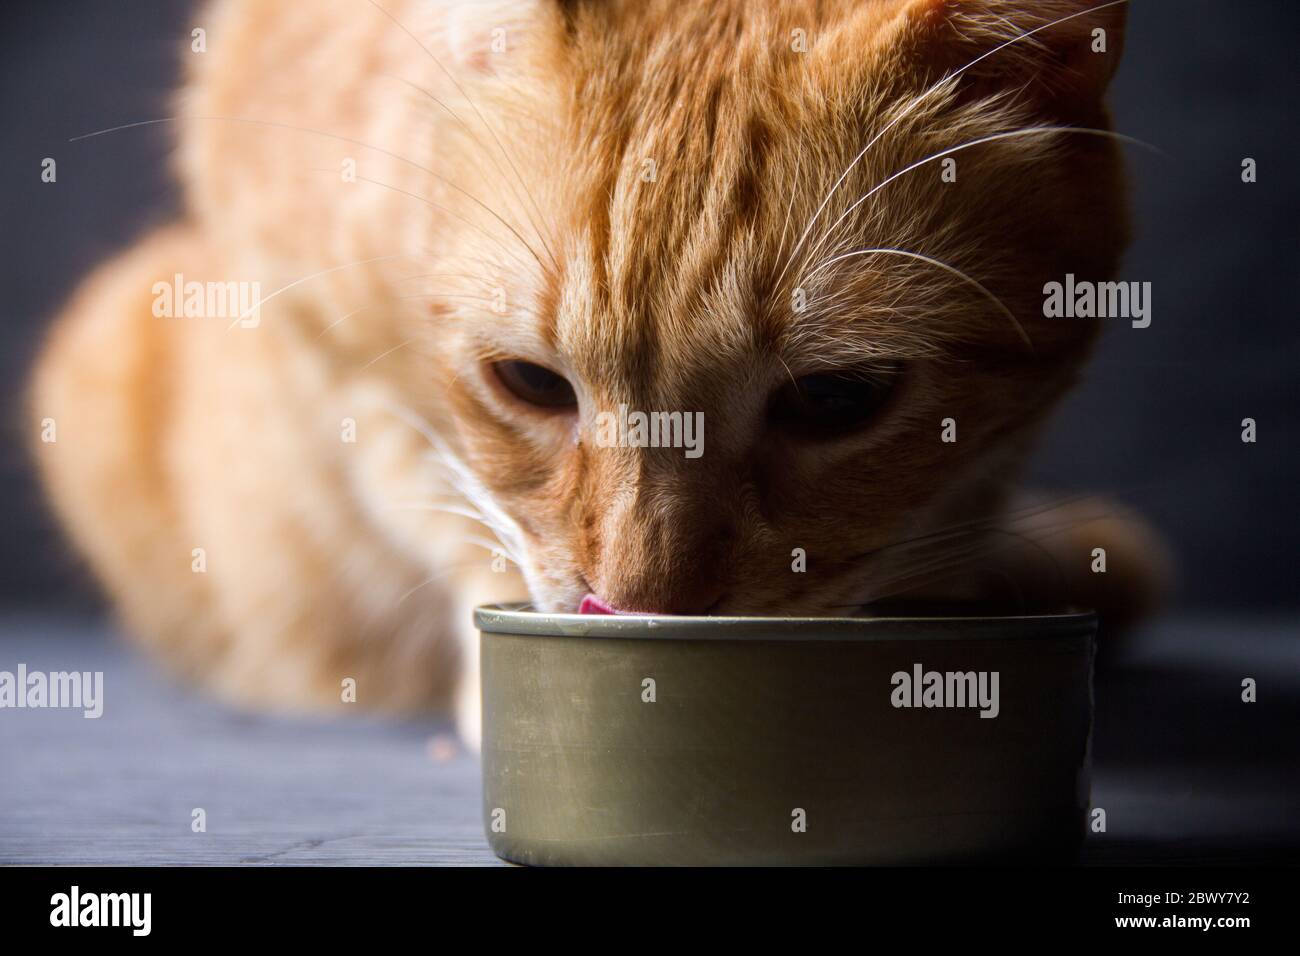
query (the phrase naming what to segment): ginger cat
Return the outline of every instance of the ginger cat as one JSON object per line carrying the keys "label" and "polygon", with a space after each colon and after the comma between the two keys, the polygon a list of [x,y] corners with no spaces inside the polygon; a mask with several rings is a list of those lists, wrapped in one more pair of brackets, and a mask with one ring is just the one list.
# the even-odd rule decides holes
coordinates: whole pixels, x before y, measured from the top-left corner
{"label": "ginger cat", "polygon": [[[1102,99],[1122,46],[1124,4],[995,0],[317,0],[309,4],[221,0],[199,17],[208,50],[191,58],[176,134],[186,213],[95,273],[72,298],[37,368],[29,413],[58,431],[36,450],[52,502],[116,602],[127,628],[182,673],[253,707],[295,709],[337,706],[347,677],[360,704],[402,712],[454,703],[463,734],[478,739],[476,603],[524,598],[549,611],[845,615],[902,595],[1003,599],[1022,607],[1071,601],[1100,607],[1109,624],[1143,609],[1159,577],[1154,545],[1140,524],[1093,502],[1023,506],[1013,482],[1047,413],[1072,383],[1098,331],[1097,321],[1043,318],[1043,285],[1066,275],[1108,279],[1127,240],[1121,164]],[[597,438],[598,419],[628,412],[702,414],[702,453]],[[238,288],[257,296],[208,311],[212,289]],[[1108,574],[1089,573],[1092,548],[1108,548]],[[188,310],[168,289],[206,289]]]}

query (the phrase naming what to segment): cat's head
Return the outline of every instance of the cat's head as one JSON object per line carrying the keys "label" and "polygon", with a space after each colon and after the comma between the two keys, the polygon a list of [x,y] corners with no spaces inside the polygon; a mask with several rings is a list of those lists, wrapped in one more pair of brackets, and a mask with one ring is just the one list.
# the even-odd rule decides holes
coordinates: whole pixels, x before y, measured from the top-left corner
{"label": "cat's head", "polygon": [[676,0],[534,0],[495,31],[490,5],[456,23],[471,51],[456,64],[475,109],[457,101],[465,120],[459,173],[473,195],[491,197],[495,218],[450,191],[442,200],[460,213],[438,245],[473,283],[437,306],[440,419],[463,479],[512,547],[539,608],[573,611],[587,592],[616,608],[660,612],[831,613],[911,583],[895,543],[995,508],[1044,415],[1069,386],[1097,330],[1091,321],[1043,317],[1044,284],[1069,274],[1098,280],[1111,274],[1127,237],[1118,148],[1106,135],[1042,128],[1108,129],[1102,97],[1119,55],[1124,5],[1061,0],[889,0],[681,3]]}

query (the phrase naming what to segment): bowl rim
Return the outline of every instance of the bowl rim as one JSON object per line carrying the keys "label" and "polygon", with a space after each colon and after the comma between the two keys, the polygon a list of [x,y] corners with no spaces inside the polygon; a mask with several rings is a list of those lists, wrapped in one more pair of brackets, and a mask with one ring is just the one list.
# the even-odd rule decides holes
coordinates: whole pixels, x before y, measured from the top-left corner
{"label": "bowl rim", "polygon": [[473,612],[474,625],[484,634],[668,640],[727,641],[860,642],[1014,639],[1037,639],[1069,637],[1094,637],[1097,625],[1096,611],[1073,608],[1050,614],[991,616],[798,617],[627,615],[582,615],[574,613],[547,613],[524,610],[526,602],[478,605]]}

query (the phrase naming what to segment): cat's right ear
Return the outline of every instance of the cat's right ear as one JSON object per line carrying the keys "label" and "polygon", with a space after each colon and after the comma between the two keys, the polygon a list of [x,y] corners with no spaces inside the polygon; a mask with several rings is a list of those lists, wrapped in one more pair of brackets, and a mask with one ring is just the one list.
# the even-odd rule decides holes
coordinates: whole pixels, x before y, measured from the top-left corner
{"label": "cat's right ear", "polygon": [[979,94],[1016,89],[1035,99],[1043,110],[1063,116],[1090,110],[1099,103],[1122,57],[1127,0],[1045,0],[1029,3],[1000,0],[901,0],[894,45],[908,63],[930,82],[959,72],[963,86]]}

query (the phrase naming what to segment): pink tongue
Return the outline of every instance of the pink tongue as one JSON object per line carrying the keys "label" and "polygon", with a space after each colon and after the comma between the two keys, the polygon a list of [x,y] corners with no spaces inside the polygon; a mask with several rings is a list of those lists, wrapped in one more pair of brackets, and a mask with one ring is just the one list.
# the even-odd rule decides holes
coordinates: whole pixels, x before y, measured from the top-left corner
{"label": "pink tongue", "polygon": [[613,608],[602,601],[593,594],[586,594],[581,602],[578,611],[579,614],[589,614],[612,615],[616,613]]}

